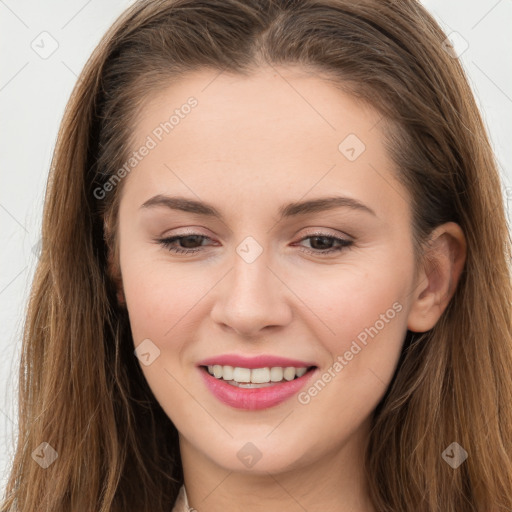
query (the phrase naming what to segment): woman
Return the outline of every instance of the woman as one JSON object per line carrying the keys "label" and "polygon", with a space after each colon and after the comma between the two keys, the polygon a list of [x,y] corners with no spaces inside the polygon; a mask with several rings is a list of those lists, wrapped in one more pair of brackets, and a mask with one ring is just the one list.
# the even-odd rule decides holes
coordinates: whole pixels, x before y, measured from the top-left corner
{"label": "woman", "polygon": [[56,145],[44,210],[43,245],[27,319],[20,375],[20,411],[18,444],[2,511],[207,511],[236,510],[429,511],[503,511],[512,509],[512,375],[510,244],[497,171],[488,138],[463,71],[431,16],[416,2],[349,1],[177,0],[135,3],[116,21],[86,64],[70,100]]}

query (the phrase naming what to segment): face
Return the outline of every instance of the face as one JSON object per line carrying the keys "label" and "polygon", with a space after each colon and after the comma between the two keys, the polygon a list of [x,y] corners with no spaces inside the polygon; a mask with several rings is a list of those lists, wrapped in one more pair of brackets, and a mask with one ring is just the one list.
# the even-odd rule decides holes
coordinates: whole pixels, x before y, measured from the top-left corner
{"label": "face", "polygon": [[135,127],[137,162],[122,183],[118,238],[123,291],[142,370],[155,396],[180,433],[180,440],[213,464],[231,471],[280,472],[332,456],[358,433],[365,437],[372,412],[386,391],[396,367],[405,336],[412,299],[414,269],[410,204],[407,192],[395,178],[395,170],[384,148],[379,114],[352,99],[321,78],[298,68],[262,69],[250,77],[204,71],[192,73],[149,100]]}

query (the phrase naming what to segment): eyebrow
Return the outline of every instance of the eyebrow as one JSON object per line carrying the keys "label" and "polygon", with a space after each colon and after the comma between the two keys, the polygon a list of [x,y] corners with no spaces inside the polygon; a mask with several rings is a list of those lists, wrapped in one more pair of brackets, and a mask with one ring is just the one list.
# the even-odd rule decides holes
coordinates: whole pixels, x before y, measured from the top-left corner
{"label": "eyebrow", "polygon": [[[357,200],[352,198],[339,196],[330,196],[299,202],[294,202],[281,206],[278,211],[279,216],[279,220],[303,215],[331,210],[337,208],[343,207],[368,213],[374,216],[377,216],[374,210]],[[215,217],[225,222],[224,217],[219,210],[209,203],[194,200],[179,196],[167,196],[159,194],[151,198],[142,204],[140,208],[165,207],[170,209],[182,211],[206,216]]]}

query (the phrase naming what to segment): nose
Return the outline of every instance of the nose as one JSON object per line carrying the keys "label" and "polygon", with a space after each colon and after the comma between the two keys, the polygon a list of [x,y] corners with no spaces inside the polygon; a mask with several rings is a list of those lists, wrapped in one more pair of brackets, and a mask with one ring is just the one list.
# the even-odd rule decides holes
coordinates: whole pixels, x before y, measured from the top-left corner
{"label": "nose", "polygon": [[237,255],[234,261],[234,266],[217,287],[217,296],[211,311],[211,319],[225,330],[231,330],[244,337],[258,337],[265,328],[265,335],[270,328],[276,329],[285,326],[291,321],[292,315],[289,299],[292,294],[281,276],[273,269],[268,266],[265,253],[249,264]]}

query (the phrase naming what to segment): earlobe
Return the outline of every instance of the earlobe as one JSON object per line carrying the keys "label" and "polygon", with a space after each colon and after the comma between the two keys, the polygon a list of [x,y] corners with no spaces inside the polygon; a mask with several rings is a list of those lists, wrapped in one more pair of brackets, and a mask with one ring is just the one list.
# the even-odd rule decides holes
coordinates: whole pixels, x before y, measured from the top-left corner
{"label": "earlobe", "polygon": [[440,226],[433,231],[427,248],[424,254],[424,262],[415,284],[414,299],[408,317],[408,330],[415,332],[425,332],[433,328],[448,305],[455,291],[466,260],[466,242],[464,234],[459,225],[453,222],[449,222]]}

